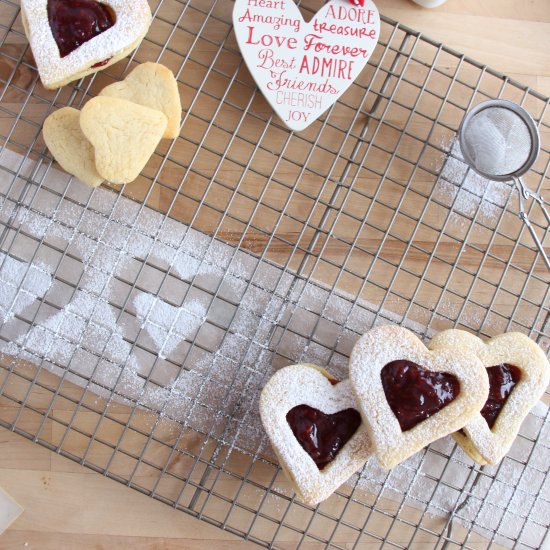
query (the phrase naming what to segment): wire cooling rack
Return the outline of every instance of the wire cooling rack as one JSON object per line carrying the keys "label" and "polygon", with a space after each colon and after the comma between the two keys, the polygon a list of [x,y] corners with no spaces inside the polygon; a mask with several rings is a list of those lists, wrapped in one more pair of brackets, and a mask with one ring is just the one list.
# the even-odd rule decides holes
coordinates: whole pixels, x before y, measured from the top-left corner
{"label": "wire cooling rack", "polygon": [[[163,0],[151,3],[155,18],[149,34],[131,59],[56,92],[42,89],[21,25],[18,2],[0,1],[0,140],[0,214],[2,225],[0,256],[0,425],[167,504],[268,548],[432,548],[540,547],[547,536],[550,499],[548,393],[526,421],[511,452],[498,467],[477,468],[447,437],[387,474],[372,462],[315,510],[296,500],[270,451],[257,419],[257,395],[274,367],[304,360],[318,362],[344,377],[348,353],[359,335],[374,324],[391,321],[406,325],[423,338],[454,325],[487,337],[510,329],[524,332],[548,350],[550,322],[548,275],[517,215],[516,200],[507,185],[488,184],[467,170],[452,139],[466,110],[483,99],[501,97],[523,104],[537,121],[542,139],[541,154],[526,183],[543,193],[548,192],[550,164],[550,111],[547,98],[384,17],[380,43],[366,69],[338,103],[303,133],[292,134],[274,117],[243,65],[230,25],[231,3],[211,0]],[[126,189],[87,189],[52,165],[39,131],[46,115],[64,105],[77,107],[139,62],[156,59],[176,72],[184,108],[181,138],[163,143],[137,182]],[[535,208],[530,214],[541,240],[548,236]],[[302,2],[304,13],[317,10],[316,2]]]}

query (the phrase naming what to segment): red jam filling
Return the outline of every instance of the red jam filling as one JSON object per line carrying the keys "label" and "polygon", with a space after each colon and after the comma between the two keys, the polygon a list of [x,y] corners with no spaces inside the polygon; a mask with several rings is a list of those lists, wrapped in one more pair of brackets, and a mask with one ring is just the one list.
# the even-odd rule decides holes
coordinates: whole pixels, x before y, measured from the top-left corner
{"label": "red jam filling", "polygon": [[361,415],[354,409],[346,409],[333,414],[326,414],[307,405],[298,405],[290,410],[285,417],[294,435],[302,447],[313,459],[317,466],[321,470],[334,459],[339,451],[349,440],[361,425]]}
{"label": "red jam filling", "polygon": [[91,66],[91,68],[99,68],[104,66],[107,65],[112,58],[113,57],[111,57],[96,63]]}
{"label": "red jam filling", "polygon": [[410,361],[404,360],[396,360],[385,365],[381,371],[381,380],[388,404],[398,420],[402,431],[407,431],[436,413],[454,400],[460,392],[460,385],[458,379],[453,374],[442,372],[432,372]]}
{"label": "red jam filling", "polygon": [[68,55],[84,43],[112,27],[115,23],[115,18],[113,12],[108,6],[92,0],[48,0],[47,9],[49,22],[53,36],[57,44],[62,58]]}
{"label": "red jam filling", "polygon": [[502,364],[486,368],[489,379],[489,396],[480,413],[485,419],[489,427],[492,428],[501,410],[515,386],[521,378],[521,371],[518,367],[508,364]]}

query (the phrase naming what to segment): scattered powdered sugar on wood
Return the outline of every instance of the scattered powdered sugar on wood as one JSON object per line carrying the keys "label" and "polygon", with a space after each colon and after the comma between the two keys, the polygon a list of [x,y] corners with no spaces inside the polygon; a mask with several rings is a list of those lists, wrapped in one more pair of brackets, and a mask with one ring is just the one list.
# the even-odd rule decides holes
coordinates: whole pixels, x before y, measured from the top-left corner
{"label": "scattered powdered sugar on wood", "polygon": [[158,355],[162,360],[186,338],[192,338],[193,333],[202,325],[205,319],[206,307],[195,301],[188,306],[183,306],[178,308],[171,305],[151,294],[141,293],[133,301],[136,311],[137,318],[142,322],[141,327],[147,331],[156,345]]}
{"label": "scattered powdered sugar on wood", "polygon": [[51,285],[52,278],[47,266],[41,263],[33,264],[29,267],[27,263],[1,253],[0,254],[0,264],[2,268],[0,272],[0,322],[5,323],[23,311],[37,299],[42,298]]}
{"label": "scattered powdered sugar on wood", "polygon": [[439,202],[449,207],[454,214],[453,221],[460,224],[465,225],[477,215],[479,221],[490,227],[494,227],[502,214],[513,190],[511,185],[506,182],[497,182],[486,179],[476,173],[464,163],[458,140],[451,144],[450,151],[442,168],[434,193],[434,198]]}
{"label": "scattered powdered sugar on wood", "polygon": [[[547,435],[550,431],[550,418],[548,406],[540,401],[523,423],[520,434],[509,454],[498,465],[479,467],[460,449],[450,437],[439,440],[388,472],[382,470],[372,458],[357,478],[352,479],[351,483],[381,498],[388,498],[425,511],[430,515],[438,517],[447,517],[449,512],[456,510],[455,518],[460,524],[490,538],[496,531],[495,542],[511,548],[516,539],[534,548],[539,547],[545,535],[550,507],[550,485],[544,464],[548,464],[549,452],[544,435],[544,425]],[[532,458],[537,456],[544,456],[542,464]],[[538,441],[532,442],[532,433],[538,433]]]}

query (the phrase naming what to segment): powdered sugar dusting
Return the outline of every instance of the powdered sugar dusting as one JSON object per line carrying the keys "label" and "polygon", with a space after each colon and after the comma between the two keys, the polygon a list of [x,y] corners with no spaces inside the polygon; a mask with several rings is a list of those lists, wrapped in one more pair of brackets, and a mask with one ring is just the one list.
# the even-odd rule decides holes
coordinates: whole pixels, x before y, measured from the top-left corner
{"label": "powdered sugar dusting", "polygon": [[0,322],[5,323],[23,311],[37,299],[41,299],[51,285],[52,279],[47,267],[43,264],[34,264],[29,267],[26,263],[0,253],[0,264],[2,267],[0,271]]}
{"label": "powdered sugar dusting", "polygon": [[461,330],[447,330],[436,335],[430,344],[430,349],[442,349],[449,347],[456,349],[469,349],[475,352],[482,362],[485,368],[508,363],[521,369],[521,377],[506,400],[494,426],[490,428],[480,412],[464,427],[465,435],[456,434],[457,440],[473,458],[482,463],[498,463],[508,452],[516,437],[522,422],[532,407],[539,401],[550,381],[550,365],[541,349],[530,339],[523,334],[509,333],[496,336],[485,343],[475,336]]}
{"label": "powdered sugar dusting", "polygon": [[[427,329],[366,301],[331,290],[312,280],[304,280],[190,228],[155,211],[103,189],[92,190],[54,169],[35,171],[33,163],[5,150],[0,163],[12,172],[0,171],[0,220],[20,229],[0,259],[0,277],[13,283],[17,296],[0,294],[2,313],[10,311],[11,303],[24,303],[0,327],[0,344],[2,352],[27,358],[59,375],[104,396],[150,409],[218,439],[228,448],[273,457],[258,414],[260,392],[275,368],[299,362],[319,362],[341,378],[347,377],[347,358],[359,335],[376,324],[400,322],[421,334]],[[377,493],[386,481],[398,503],[406,494],[408,500],[431,513],[444,515],[454,508],[473,463],[445,437],[410,460],[423,460],[427,467],[414,474],[399,467],[371,483],[363,480],[363,475],[377,476],[373,461],[360,477],[363,489]],[[540,407],[524,421],[518,440],[503,463],[507,472],[491,472],[492,480],[521,479],[525,461],[536,471],[543,471],[550,464],[546,445],[550,432],[547,409]],[[538,524],[518,515],[498,527],[499,533],[518,525],[521,541],[533,541]],[[18,283],[32,272],[40,279],[27,288],[29,299]],[[548,498],[533,504],[533,518],[543,517]],[[460,511],[463,524],[478,523],[475,513]],[[14,278],[6,266],[22,261],[24,270],[16,263],[18,276]],[[444,483],[430,496],[439,474]],[[544,498],[549,496],[547,483],[541,490]],[[429,463],[425,453],[439,457]],[[441,461],[449,467],[442,475]],[[12,179],[19,169],[23,178]],[[409,491],[411,478],[416,489]],[[191,321],[179,325],[179,318]]]}
{"label": "powdered sugar dusting", "polygon": [[[435,443],[388,472],[382,470],[372,458],[358,477],[353,480],[361,489],[383,498],[402,500],[404,495],[405,504],[427,512],[429,516],[446,517],[449,511],[455,510],[455,521],[489,538],[494,537],[494,543],[512,548],[516,540],[537,549],[546,535],[548,513],[550,506],[550,488],[545,471],[529,461],[525,466],[518,464],[517,459],[505,457],[499,465],[480,468],[448,437]],[[529,415],[522,428],[523,434],[540,427],[540,422],[535,415]],[[541,403],[536,408],[545,418],[544,425],[550,425],[549,408]],[[544,444],[540,438],[531,450],[534,454],[544,451]],[[520,447],[525,443],[521,435],[513,446]],[[513,447],[511,457],[517,451]]]}
{"label": "powdered sugar dusting", "polygon": [[147,331],[155,342],[159,357],[163,359],[183,340],[192,336],[192,334],[205,320],[206,307],[196,301],[192,301],[183,307],[177,308],[150,294],[139,294],[134,301],[137,317],[142,323],[141,327]]}
{"label": "powdered sugar dusting", "polygon": [[454,215],[454,221],[463,225],[467,223],[465,219],[470,220],[477,214],[479,221],[490,227],[494,226],[502,214],[513,190],[511,185],[506,182],[497,182],[486,179],[471,170],[463,160],[458,141],[454,141],[451,147],[450,152],[442,169],[434,193],[434,198],[451,208]]}

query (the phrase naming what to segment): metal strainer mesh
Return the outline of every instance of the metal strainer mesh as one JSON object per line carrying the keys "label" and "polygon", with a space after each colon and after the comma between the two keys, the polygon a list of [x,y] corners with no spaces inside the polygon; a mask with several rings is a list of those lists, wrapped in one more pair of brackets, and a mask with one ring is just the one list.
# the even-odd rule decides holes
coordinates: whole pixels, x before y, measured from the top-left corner
{"label": "metal strainer mesh", "polygon": [[533,145],[529,129],[523,119],[512,110],[501,107],[490,107],[480,111],[471,118],[463,130],[463,144],[466,154],[471,160],[476,170],[488,176],[503,176],[513,174],[522,168],[529,159]]}

